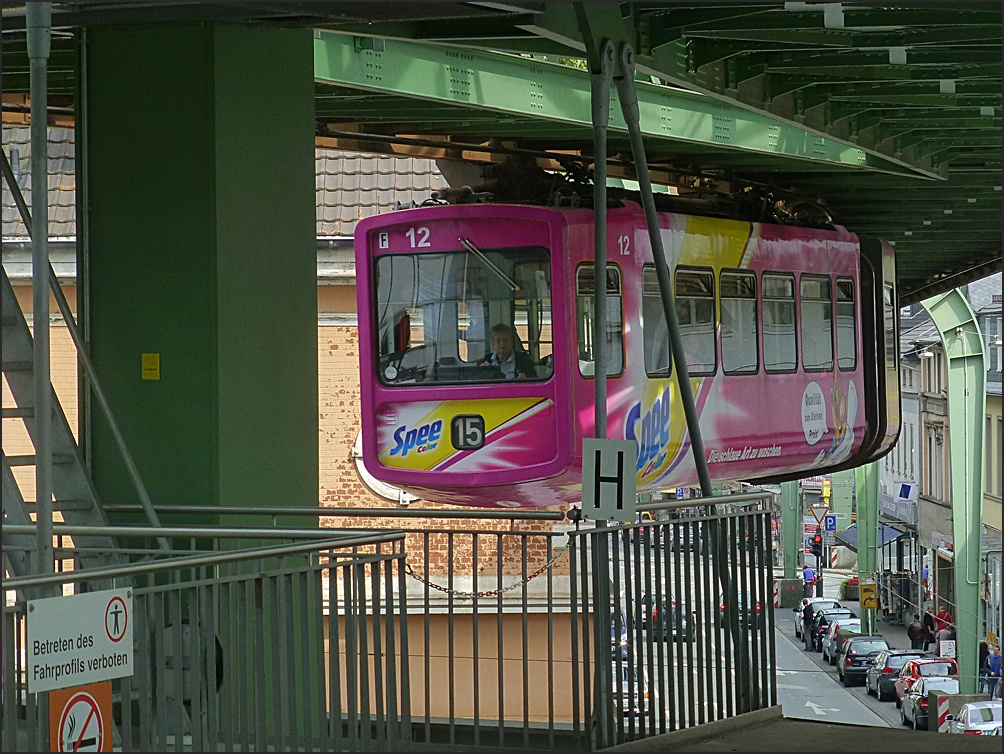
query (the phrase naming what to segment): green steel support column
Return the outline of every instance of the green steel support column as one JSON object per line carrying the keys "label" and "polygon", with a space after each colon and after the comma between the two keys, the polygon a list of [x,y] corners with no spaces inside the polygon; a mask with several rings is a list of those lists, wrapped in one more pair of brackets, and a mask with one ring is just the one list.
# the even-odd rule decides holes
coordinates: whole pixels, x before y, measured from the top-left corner
{"label": "green steel support column", "polygon": [[[87,172],[79,178],[87,189],[88,257],[87,299],[93,359],[136,464],[155,504],[317,506],[319,477],[318,442],[312,42],[310,30],[278,30],[222,24],[90,28],[86,45]],[[138,502],[107,425],[95,411],[89,453],[97,486],[104,501]]]}
{"label": "green steel support column", "polygon": [[[858,550],[858,572],[861,582],[873,582],[877,584],[879,488],[879,470],[876,462],[855,468],[856,478],[857,516],[856,522]],[[875,630],[876,610],[872,608],[861,608],[861,616],[869,634]]]}
{"label": "green steel support column", "polygon": [[974,313],[965,297],[958,289],[922,302],[932,317],[940,333],[947,362],[952,514],[953,519],[955,608],[953,614],[957,628],[957,655],[960,667],[960,692],[966,694],[976,693],[978,647],[980,624],[980,590],[982,525],[984,440],[986,404],[986,364],[983,338]]}
{"label": "green steel support column", "polygon": [[782,529],[784,561],[784,579],[790,579],[799,578],[799,554],[802,550],[802,518],[799,501],[799,481],[790,481],[781,483],[781,506],[782,518],[781,523]]}
{"label": "green steel support column", "polygon": [[831,474],[831,488],[829,504],[830,513],[836,517],[836,532],[845,531],[851,524],[853,493],[855,474],[853,469],[837,472]]}

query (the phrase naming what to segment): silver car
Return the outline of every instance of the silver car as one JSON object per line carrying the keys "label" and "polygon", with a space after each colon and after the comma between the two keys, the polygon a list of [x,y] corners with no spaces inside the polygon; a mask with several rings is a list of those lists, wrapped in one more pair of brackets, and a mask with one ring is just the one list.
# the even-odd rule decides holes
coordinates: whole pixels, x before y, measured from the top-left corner
{"label": "silver car", "polygon": [[901,701],[900,710],[901,721],[903,725],[910,725],[915,728],[928,728],[928,724],[930,712],[928,708],[929,696],[930,691],[939,690],[948,695],[959,693],[959,679],[955,677],[946,677],[933,676],[920,678],[915,681]]}
{"label": "silver car", "polygon": [[956,715],[949,714],[946,718],[949,722],[948,733],[977,735],[999,735],[999,731],[1002,725],[1002,700],[970,702],[963,705]]}
{"label": "silver car", "polygon": [[[833,599],[820,597],[809,598],[809,602],[813,605],[813,614],[823,609],[841,608],[842,606],[838,601]],[[798,606],[793,609],[795,615],[794,622],[794,633],[797,638],[801,638],[802,634],[803,618],[802,612],[804,603],[800,602]]]}

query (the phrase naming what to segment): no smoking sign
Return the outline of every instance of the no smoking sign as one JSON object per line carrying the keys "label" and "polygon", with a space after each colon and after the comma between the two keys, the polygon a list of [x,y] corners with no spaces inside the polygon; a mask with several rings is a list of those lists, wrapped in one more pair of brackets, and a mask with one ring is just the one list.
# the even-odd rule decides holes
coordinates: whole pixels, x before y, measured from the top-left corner
{"label": "no smoking sign", "polygon": [[111,719],[111,682],[95,684],[50,692],[49,698],[50,714],[50,752],[112,752]]}

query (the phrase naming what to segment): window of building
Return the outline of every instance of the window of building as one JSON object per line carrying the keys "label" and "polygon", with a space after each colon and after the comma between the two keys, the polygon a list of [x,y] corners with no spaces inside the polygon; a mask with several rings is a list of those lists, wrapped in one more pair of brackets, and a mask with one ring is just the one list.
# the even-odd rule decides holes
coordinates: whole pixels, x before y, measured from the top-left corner
{"label": "window of building", "polygon": [[797,367],[795,330],[796,316],[794,286],[794,279],[792,275],[780,273],[764,273],[761,279],[762,291],[762,335],[764,355],[764,367],[767,372],[793,372]]}
{"label": "window of building", "polygon": [[803,275],[800,280],[800,316],[803,369],[808,372],[815,371],[833,371],[833,330],[831,281],[827,276]]}
{"label": "window of building", "polygon": [[758,371],[758,348],[756,312],[756,276],[753,272],[722,271],[720,278],[721,332],[722,363],[725,374],[752,374]]}

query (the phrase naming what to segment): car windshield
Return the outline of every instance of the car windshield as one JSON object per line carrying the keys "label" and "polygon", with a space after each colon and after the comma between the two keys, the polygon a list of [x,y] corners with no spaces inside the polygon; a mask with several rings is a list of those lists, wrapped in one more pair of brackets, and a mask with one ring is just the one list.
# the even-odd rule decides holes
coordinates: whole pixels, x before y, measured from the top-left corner
{"label": "car windshield", "polygon": [[[982,706],[974,708],[971,713],[970,720],[975,721],[986,723],[989,722],[998,722],[1002,721],[1002,705],[999,703],[993,706]],[[975,713],[976,718],[973,717],[973,713]]]}
{"label": "car windshield", "polygon": [[943,662],[931,662],[929,663],[922,663],[917,666],[918,675],[922,677],[941,676],[955,675],[955,668],[953,663]]}
{"label": "car windshield", "polygon": [[849,653],[854,654],[866,654],[870,652],[883,650],[888,648],[888,643],[884,640],[872,640],[870,641],[854,641],[849,644]]}
{"label": "car windshield", "polygon": [[952,678],[929,678],[917,684],[916,688],[919,693],[926,696],[927,693],[933,690],[940,690],[953,694],[958,693],[959,687],[959,683],[958,679]]}

